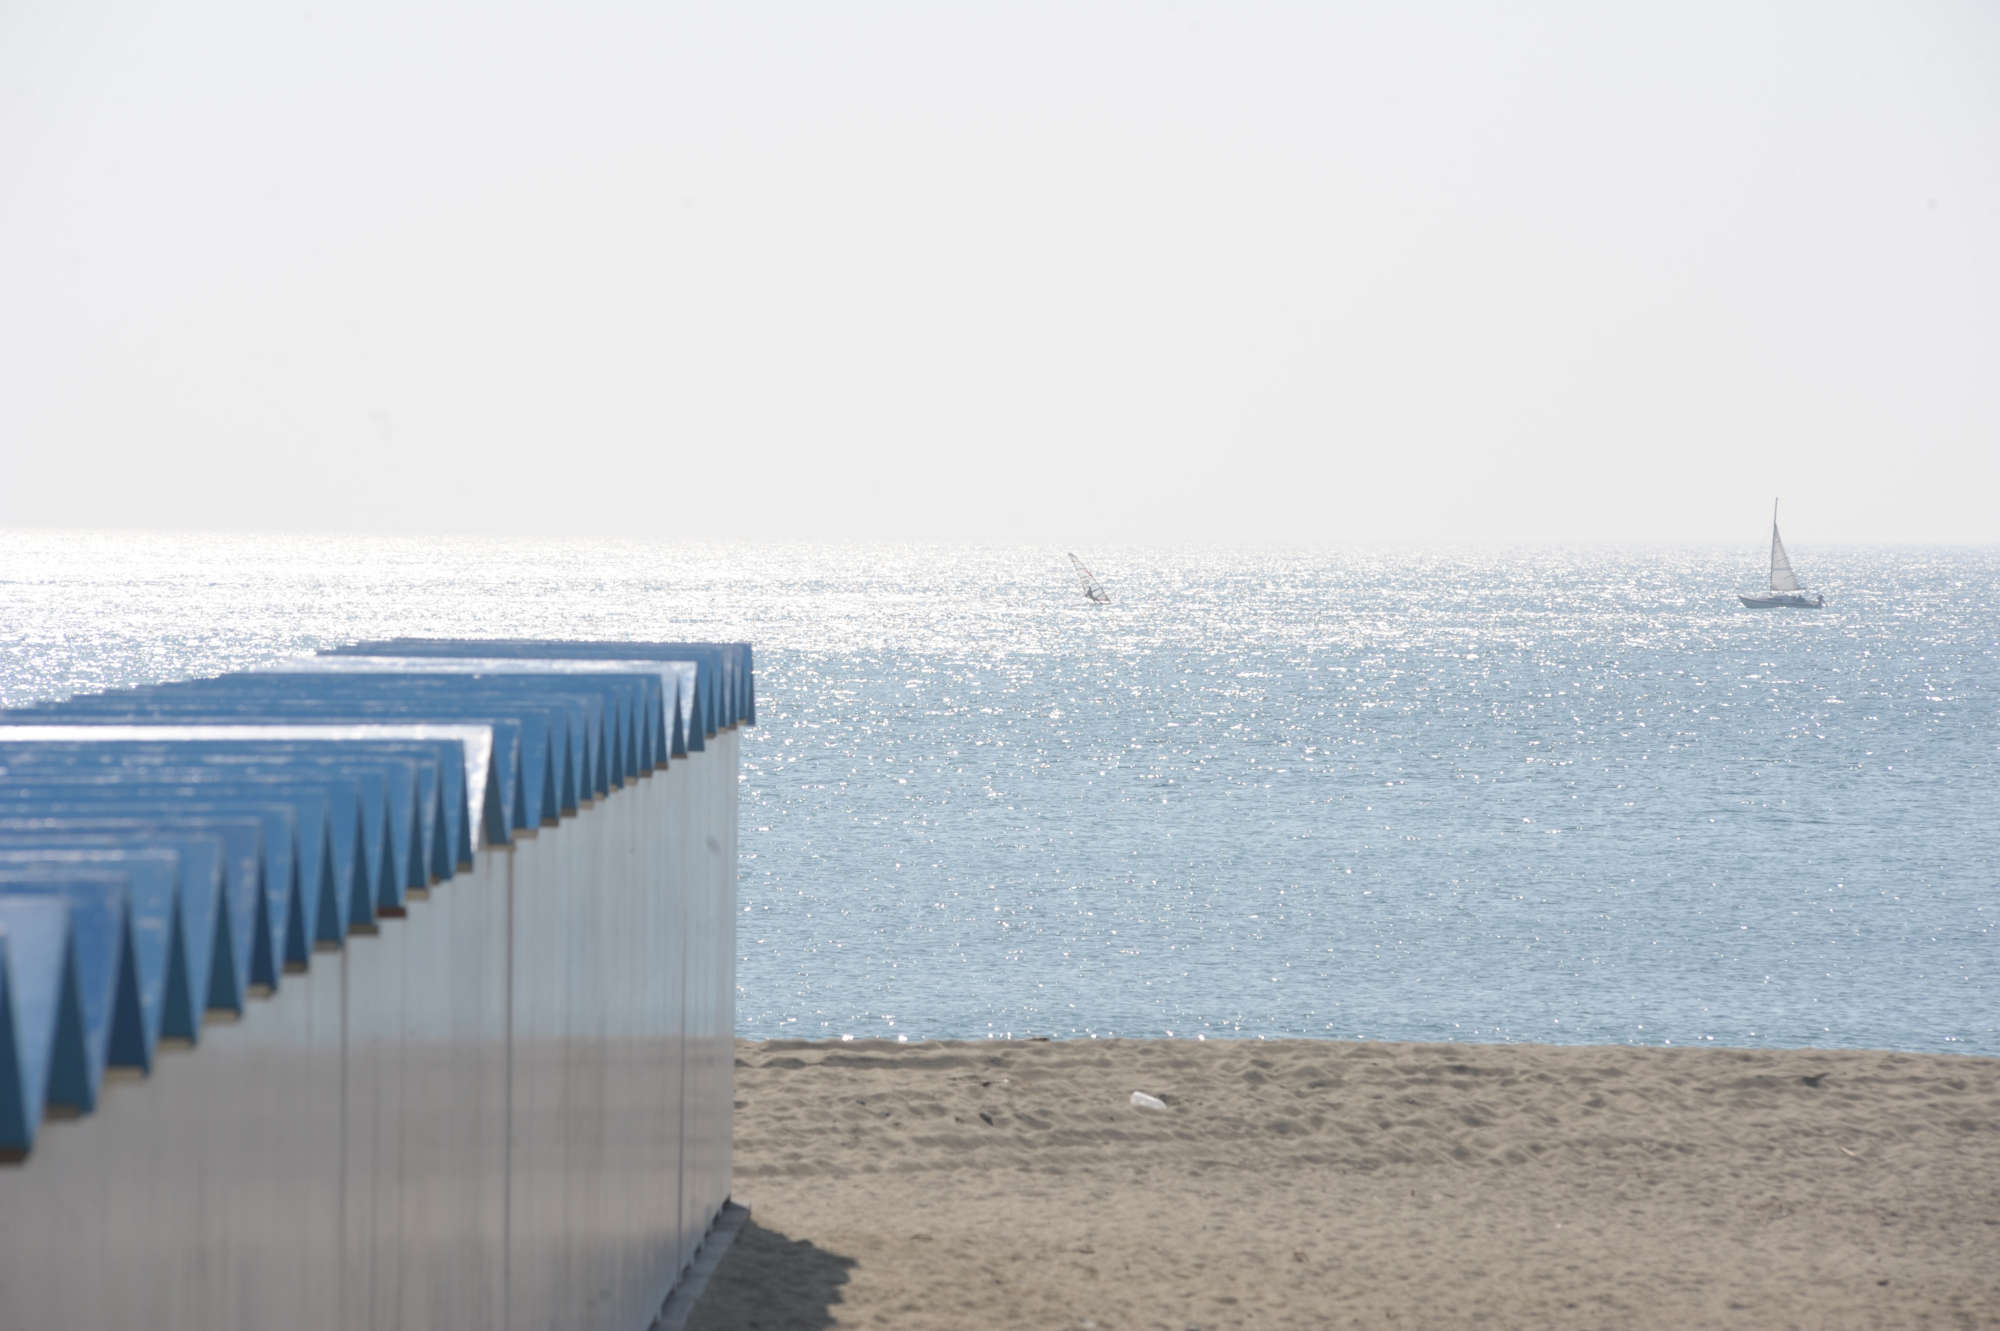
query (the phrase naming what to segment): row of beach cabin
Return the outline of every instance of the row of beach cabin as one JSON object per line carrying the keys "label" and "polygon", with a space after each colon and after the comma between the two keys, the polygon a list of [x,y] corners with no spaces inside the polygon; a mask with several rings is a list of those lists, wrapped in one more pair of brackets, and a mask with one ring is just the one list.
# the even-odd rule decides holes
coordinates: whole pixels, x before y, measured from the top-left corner
{"label": "row of beach cabin", "polygon": [[690,1264],[729,1196],[739,731],[755,721],[751,650],[745,644],[402,640],[361,644],[258,671],[109,692],[0,713],[0,1327],[218,1331],[222,1328],[581,1328],[644,1331]]}

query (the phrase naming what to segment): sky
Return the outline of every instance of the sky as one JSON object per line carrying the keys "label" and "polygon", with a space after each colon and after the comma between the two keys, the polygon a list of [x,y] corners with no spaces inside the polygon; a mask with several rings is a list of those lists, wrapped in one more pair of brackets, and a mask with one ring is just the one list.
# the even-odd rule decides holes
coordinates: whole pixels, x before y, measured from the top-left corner
{"label": "sky", "polygon": [[453,532],[678,540],[1134,543],[1757,542],[1780,494],[1790,544],[2000,541],[2000,8],[1987,3],[922,3],[463,4],[373,0],[0,0],[0,525]]}

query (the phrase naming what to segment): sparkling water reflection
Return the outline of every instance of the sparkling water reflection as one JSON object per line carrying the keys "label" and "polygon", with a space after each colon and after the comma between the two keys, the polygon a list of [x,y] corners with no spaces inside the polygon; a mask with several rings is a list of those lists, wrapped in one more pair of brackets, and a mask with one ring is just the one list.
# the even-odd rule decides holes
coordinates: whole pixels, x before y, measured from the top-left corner
{"label": "sparkling water reflection", "polygon": [[760,726],[746,736],[739,981],[745,1035],[1223,1034],[1870,1046],[2000,1053],[1999,859],[2000,552],[1813,550],[1808,564],[1830,604],[1820,612],[1746,612],[1732,595],[1758,572],[1755,550],[1284,555],[1088,551],[1115,602],[1085,604],[1059,551],[765,550],[248,538],[14,535],[0,539],[6,702],[244,666],[338,641],[400,632],[749,638],[758,645]]}

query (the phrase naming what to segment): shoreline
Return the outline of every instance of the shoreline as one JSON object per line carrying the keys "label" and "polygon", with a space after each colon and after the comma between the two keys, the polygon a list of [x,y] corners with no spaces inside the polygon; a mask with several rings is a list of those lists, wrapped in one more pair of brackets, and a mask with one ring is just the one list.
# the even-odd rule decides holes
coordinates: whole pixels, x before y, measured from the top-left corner
{"label": "shoreline", "polygon": [[[735,1194],[752,1216],[689,1324],[696,1329],[862,1326],[1168,1328],[1497,1325],[1581,1326],[1984,1325],[2000,1317],[2000,1059],[1955,1053],[1675,1046],[1450,1044],[1255,1038],[925,1042],[866,1040],[737,1042]],[[1134,1108],[1132,1091],[1160,1097],[1166,1110]]]}

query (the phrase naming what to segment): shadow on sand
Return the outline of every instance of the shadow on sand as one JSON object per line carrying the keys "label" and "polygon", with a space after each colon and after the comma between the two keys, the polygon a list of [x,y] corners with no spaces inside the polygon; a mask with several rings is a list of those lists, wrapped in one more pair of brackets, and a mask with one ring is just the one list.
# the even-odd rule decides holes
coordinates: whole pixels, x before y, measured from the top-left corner
{"label": "shadow on sand", "polygon": [[710,1281],[687,1324],[687,1331],[816,1331],[836,1325],[830,1309],[841,1301],[841,1290],[857,1260],[824,1250],[809,1241],[793,1239],[758,1224],[753,1215],[747,1222]]}

